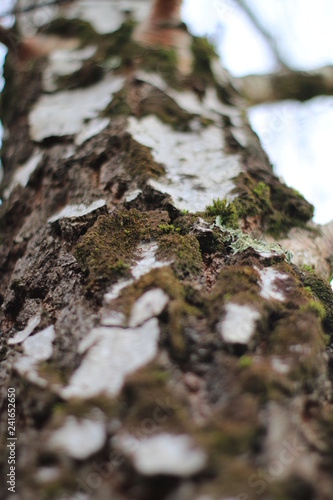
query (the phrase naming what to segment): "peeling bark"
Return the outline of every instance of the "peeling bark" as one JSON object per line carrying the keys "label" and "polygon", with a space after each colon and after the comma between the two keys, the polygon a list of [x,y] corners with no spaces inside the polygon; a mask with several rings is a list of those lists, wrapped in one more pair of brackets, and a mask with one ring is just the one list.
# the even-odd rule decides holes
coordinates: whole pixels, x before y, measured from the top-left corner
{"label": "peeling bark", "polygon": [[[166,47],[138,38],[147,6],[145,0],[96,4],[93,17],[88,2],[74,2],[62,8],[35,39],[56,38],[60,44],[47,57],[21,62],[8,53],[5,70],[6,84],[2,100],[2,117],[6,133],[2,153],[5,175],[2,188],[0,265],[3,277],[0,284],[1,312],[1,456],[2,498],[13,498],[5,479],[8,470],[8,394],[16,394],[15,421],[15,490],[18,499],[182,499],[261,498],[332,499],[333,450],[332,366],[333,294],[328,282],[333,246],[331,225],[320,227],[311,222],[313,207],[299,194],[276,179],[266,155],[245,117],[246,104],[232,79],[220,66],[209,44],[172,25]],[[186,35],[185,59],[178,42]]]}

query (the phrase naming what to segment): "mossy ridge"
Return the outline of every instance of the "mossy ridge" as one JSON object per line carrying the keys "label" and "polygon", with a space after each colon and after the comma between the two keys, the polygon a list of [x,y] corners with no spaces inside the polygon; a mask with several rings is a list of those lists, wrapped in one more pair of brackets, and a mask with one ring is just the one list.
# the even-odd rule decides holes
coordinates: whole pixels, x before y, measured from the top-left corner
{"label": "mossy ridge", "polygon": [[173,260],[172,267],[177,277],[181,279],[197,277],[202,272],[203,264],[202,257],[198,240],[193,236],[188,234],[183,236],[175,232],[170,232],[169,234],[165,234],[158,238],[158,245],[159,247],[157,255],[160,258]]}
{"label": "mossy ridge", "polygon": [[124,209],[115,212],[110,216],[101,215],[95,223],[80,239],[74,250],[74,255],[82,269],[87,274],[88,280],[88,289],[94,289],[104,288],[109,284],[116,281],[119,277],[130,277],[130,272],[129,267],[136,253],[137,244],[141,241],[148,241],[155,236],[158,231],[158,220],[150,213],[142,214],[135,209],[128,210]]}
{"label": "mossy ridge", "polygon": [[[251,257],[251,266],[241,264],[245,257],[241,254],[235,256],[227,267],[222,269],[211,292],[204,299],[204,306],[205,316],[209,317],[211,328],[215,329],[222,316],[224,305],[230,301],[242,305],[251,305],[260,312],[261,318],[257,325],[253,343],[248,347],[248,351],[264,353],[268,360],[254,363],[251,362],[239,367],[242,371],[240,377],[250,390],[265,400],[291,396],[301,388],[311,392],[316,386],[318,378],[325,372],[325,363],[321,361],[321,357],[324,352],[326,339],[321,326],[323,310],[312,298],[304,284],[300,280],[296,271],[286,262],[280,262],[274,265],[274,269],[288,276],[279,282],[285,299],[281,301],[265,298],[260,295],[261,285],[259,272],[255,268],[262,269],[263,265],[259,258]],[[269,361],[270,357],[277,357],[285,360],[290,367],[289,373],[283,374],[275,373]]]}
{"label": "mossy ridge", "polygon": [[234,180],[236,187],[234,191],[238,196],[233,202],[241,218],[255,217],[259,225],[270,234],[275,237],[286,234],[293,227],[305,227],[306,222],[312,219],[314,210],[313,206],[305,200],[303,196],[296,191],[282,183],[274,175],[267,172],[259,171],[255,173],[240,173]]}
{"label": "mossy ridge", "polygon": [[126,133],[120,140],[118,147],[121,162],[123,163],[126,170],[134,181],[137,181],[139,187],[144,187],[148,178],[157,178],[166,173],[162,165],[155,162],[152,155],[151,150],[147,147],[134,140],[131,135]]}
{"label": "mossy ridge", "polygon": [[184,132],[191,130],[190,123],[197,115],[184,111],[171,97],[161,90],[147,83],[138,81],[135,81],[128,84],[121,90],[114,95],[112,100],[101,115],[112,118],[116,116],[134,116],[137,118],[142,118],[149,115],[154,115],[163,123],[169,125],[172,129]]}

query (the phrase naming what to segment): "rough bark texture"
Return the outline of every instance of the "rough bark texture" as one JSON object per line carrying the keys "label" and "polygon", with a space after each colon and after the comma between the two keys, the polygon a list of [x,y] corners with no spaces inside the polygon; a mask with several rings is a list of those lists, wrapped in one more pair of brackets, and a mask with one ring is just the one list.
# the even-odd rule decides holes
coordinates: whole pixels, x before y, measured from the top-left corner
{"label": "rough bark texture", "polygon": [[[5,70],[6,85],[1,98],[1,115],[6,132],[2,153],[5,175],[2,187],[0,267],[1,271],[1,457],[2,499],[185,499],[333,499],[333,414],[331,379],[332,369],[333,295],[328,282],[333,247],[330,224],[322,229],[311,222],[313,208],[301,195],[280,182],[246,119],[243,100],[206,41],[192,37],[183,26],[165,25],[160,47],[137,35],[149,12],[149,3],[141,1],[99,3],[77,2],[54,12],[54,18],[35,35],[34,46],[59,38],[48,58],[15,59],[15,50],[7,56]],[[15,495],[9,491],[8,388],[15,388]]]}

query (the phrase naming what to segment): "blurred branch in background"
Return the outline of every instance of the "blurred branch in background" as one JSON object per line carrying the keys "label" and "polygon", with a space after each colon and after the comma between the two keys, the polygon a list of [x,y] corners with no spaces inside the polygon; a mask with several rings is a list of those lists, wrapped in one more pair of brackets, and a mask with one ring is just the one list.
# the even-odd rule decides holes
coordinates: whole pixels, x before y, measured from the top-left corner
{"label": "blurred branch in background", "polygon": [[237,78],[240,90],[248,100],[250,106],[263,103],[286,100],[295,100],[303,102],[321,95],[329,96],[333,95],[333,66],[327,66],[309,72],[300,71],[284,70],[278,73],[274,73],[265,75],[253,75]]}

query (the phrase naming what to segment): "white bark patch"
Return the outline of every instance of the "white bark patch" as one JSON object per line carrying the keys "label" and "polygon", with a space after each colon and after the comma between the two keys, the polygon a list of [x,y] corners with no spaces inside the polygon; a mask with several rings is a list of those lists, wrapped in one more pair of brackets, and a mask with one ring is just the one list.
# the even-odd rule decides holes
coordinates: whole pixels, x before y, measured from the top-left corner
{"label": "white bark patch", "polygon": [[154,289],[150,290],[144,294],[137,300],[132,309],[129,322],[129,327],[135,327],[141,325],[146,321],[151,318],[160,315],[165,308],[169,301],[169,297],[160,289]]}
{"label": "white bark patch", "polygon": [[103,447],[106,437],[105,424],[99,420],[84,419],[80,420],[72,416],[68,416],[63,427],[55,431],[49,440],[48,445],[49,449],[62,452],[77,460],[83,460],[89,457],[98,451]]}
{"label": "white bark patch", "polygon": [[8,344],[11,345],[19,344],[26,340],[40,323],[41,319],[40,315],[36,315],[29,319],[27,326],[21,331],[17,332],[14,337],[8,340]]}
{"label": "white bark patch", "polygon": [[185,133],[172,130],[169,126],[162,123],[154,116],[149,116],[140,120],[130,116],[128,130],[135,140],[151,148],[154,160],[166,166],[166,176],[156,180],[150,180],[150,184],[157,190],[170,194],[176,207],[181,210],[186,209],[193,212],[198,211],[203,211],[208,204],[215,198],[223,198],[230,194],[235,186],[231,179],[236,176],[242,171],[239,155],[226,155],[223,151],[224,144],[221,129],[214,125],[195,131]]}
{"label": "white bark patch", "polygon": [[128,434],[119,435],[112,440],[112,444],[130,457],[136,470],[141,474],[148,476],[152,476],[161,474],[182,477],[189,477],[201,471],[206,465],[207,458],[204,452],[196,446],[192,439],[186,435],[174,435],[167,433],[164,433],[141,439],[135,437]]}
{"label": "white bark patch", "polygon": [[64,11],[67,18],[80,18],[90,23],[97,33],[104,34],[113,32],[120,28],[122,24],[126,19],[125,13],[129,11],[133,13],[135,19],[140,22],[147,18],[150,10],[149,2],[145,0],[109,0],[106,2],[91,2],[91,0],[81,0],[71,5]]}
{"label": "white bark patch", "polygon": [[30,134],[32,139],[38,142],[42,141],[46,138],[55,136],[59,137],[64,136],[78,134],[86,121],[96,118],[100,112],[108,105],[112,98],[113,94],[122,88],[124,81],[123,77],[116,77],[109,75],[101,81],[87,88],[63,91],[48,95],[43,95],[33,107],[29,115]]}
{"label": "white bark patch", "polygon": [[66,218],[73,218],[82,217],[99,209],[106,206],[106,201],[102,199],[95,201],[89,205],[79,204],[78,205],[72,204],[66,206],[60,211],[52,217],[47,220],[50,223],[56,222],[58,220]]}
{"label": "white bark patch", "polygon": [[82,144],[87,140],[95,136],[104,130],[109,123],[111,121],[107,118],[97,118],[92,120],[88,123],[89,124],[84,125],[80,133],[76,136],[75,140],[75,144],[77,145],[81,145]]}
{"label": "white bark patch", "polygon": [[133,201],[141,194],[142,194],[142,190],[140,189],[134,189],[136,190],[132,190],[126,193],[125,198],[125,202],[128,203],[132,202]]}
{"label": "white bark patch", "polygon": [[130,268],[132,276],[135,279],[121,280],[117,283],[113,285],[110,291],[104,295],[104,300],[105,304],[109,304],[116,298],[120,295],[121,290],[132,284],[136,280],[137,280],[142,276],[150,272],[151,270],[167,266],[171,264],[171,261],[162,262],[157,260],[155,256],[159,246],[155,243],[143,243],[138,246],[138,251],[140,256],[136,263]]}
{"label": "white bark patch", "polygon": [[14,368],[22,375],[30,381],[42,387],[47,387],[47,381],[40,377],[36,371],[36,367],[40,362],[48,360],[52,356],[53,350],[52,344],[55,337],[54,325],[51,326],[26,339],[23,344],[24,355],[15,361]]}
{"label": "white bark patch", "polygon": [[102,316],[101,320],[100,322],[101,326],[125,326],[125,315],[122,313],[115,311],[108,312],[106,311]]}
{"label": "white bark patch", "polygon": [[264,298],[268,300],[272,299],[280,301],[285,301],[285,295],[279,290],[279,286],[276,280],[284,280],[288,278],[288,275],[281,273],[274,269],[269,267],[262,270],[256,269],[260,276],[261,284],[261,288],[260,295]]}
{"label": "white bark patch", "polygon": [[154,318],[145,323],[142,327],[125,329],[117,327],[113,328],[102,327],[94,329],[89,334],[81,343],[79,347],[80,353],[88,350],[81,364],[71,378],[69,385],[60,391],[61,396],[67,399],[72,397],[89,398],[103,393],[113,397],[119,393],[127,375],[150,362],[157,353],[157,345],[159,334],[158,320]]}
{"label": "white bark patch", "polygon": [[49,57],[48,63],[43,73],[43,90],[47,92],[53,92],[57,90],[57,78],[60,77],[70,75],[81,68],[84,61],[90,58],[95,54],[97,47],[95,46],[88,46],[84,48],[76,50],[56,50],[51,53]]}
{"label": "white bark patch", "polygon": [[35,475],[34,474],[34,479],[40,484],[45,484],[53,482],[58,481],[61,475],[61,471],[60,468],[56,467],[50,467],[46,466],[38,469]]}
{"label": "white bark patch", "polygon": [[250,306],[231,303],[226,303],[225,310],[226,314],[224,319],[220,322],[219,328],[222,338],[226,343],[233,344],[240,344],[247,345],[251,340],[255,332],[256,321],[260,318],[260,314],[257,310]]}
{"label": "white bark patch", "polygon": [[8,199],[11,193],[15,187],[19,185],[23,187],[27,185],[31,175],[36,169],[41,160],[43,156],[43,152],[36,152],[30,159],[17,169],[10,184],[8,188],[4,190],[4,198]]}

